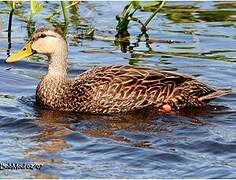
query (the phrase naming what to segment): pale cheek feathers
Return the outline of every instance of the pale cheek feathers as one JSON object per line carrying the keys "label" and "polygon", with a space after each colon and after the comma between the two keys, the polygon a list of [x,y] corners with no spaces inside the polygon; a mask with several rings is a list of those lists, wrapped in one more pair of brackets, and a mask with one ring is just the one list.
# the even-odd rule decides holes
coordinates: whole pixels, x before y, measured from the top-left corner
{"label": "pale cheek feathers", "polygon": [[39,39],[32,44],[32,49],[37,51],[38,53],[45,54],[49,54],[54,52],[55,50],[56,45],[57,47],[57,43],[54,41],[48,41],[45,39]]}

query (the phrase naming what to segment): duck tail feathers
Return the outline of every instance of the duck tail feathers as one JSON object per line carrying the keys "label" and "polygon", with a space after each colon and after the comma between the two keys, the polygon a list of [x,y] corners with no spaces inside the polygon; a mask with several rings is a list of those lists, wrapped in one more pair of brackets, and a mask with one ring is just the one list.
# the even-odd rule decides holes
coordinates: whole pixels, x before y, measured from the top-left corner
{"label": "duck tail feathers", "polygon": [[230,89],[220,89],[216,90],[216,91],[209,94],[201,97],[197,99],[199,99],[199,101],[209,101],[218,97],[227,95],[232,93],[232,90]]}

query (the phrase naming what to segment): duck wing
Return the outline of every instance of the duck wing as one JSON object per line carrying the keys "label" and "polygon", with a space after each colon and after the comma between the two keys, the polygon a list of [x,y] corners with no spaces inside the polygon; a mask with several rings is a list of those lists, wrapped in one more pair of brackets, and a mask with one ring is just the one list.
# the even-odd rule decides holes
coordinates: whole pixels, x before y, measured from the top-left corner
{"label": "duck wing", "polygon": [[159,106],[166,102],[173,96],[175,89],[185,82],[193,80],[193,77],[189,75],[173,73],[171,72],[162,71],[155,69],[146,68],[129,66],[117,66],[97,67],[85,72],[76,78],[72,86],[74,89],[73,91],[75,96],[82,98],[80,101],[84,103],[83,106],[84,107],[83,111],[87,111],[97,113],[114,113],[134,111],[135,110],[150,106]]}

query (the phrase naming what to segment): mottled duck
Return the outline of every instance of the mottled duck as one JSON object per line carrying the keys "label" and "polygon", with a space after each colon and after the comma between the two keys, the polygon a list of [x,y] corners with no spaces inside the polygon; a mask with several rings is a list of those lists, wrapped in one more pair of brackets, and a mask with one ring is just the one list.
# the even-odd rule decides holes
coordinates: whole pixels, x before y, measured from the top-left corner
{"label": "mottled duck", "polygon": [[7,58],[6,63],[14,62],[36,53],[48,56],[48,72],[43,78],[39,84],[36,91],[36,102],[44,108],[62,111],[66,111],[86,113],[90,113],[107,114],[132,112],[138,110],[148,107],[158,112],[164,112],[177,111],[183,108],[205,106],[211,100],[215,98],[229,93],[229,91],[217,90],[206,85],[196,80],[191,75],[180,74],[149,68],[138,67],[126,65],[114,65],[102,67],[96,67],[81,74],[74,79],[69,79],[67,72],[67,56],[68,52],[66,40],[62,33],[52,28],[40,28],[32,34],[31,38],[26,44],[23,49]]}

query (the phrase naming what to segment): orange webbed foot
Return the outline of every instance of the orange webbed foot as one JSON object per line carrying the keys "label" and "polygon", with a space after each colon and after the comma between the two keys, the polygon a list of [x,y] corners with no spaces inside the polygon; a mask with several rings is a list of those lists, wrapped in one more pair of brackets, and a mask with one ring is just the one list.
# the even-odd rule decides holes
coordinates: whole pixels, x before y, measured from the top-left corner
{"label": "orange webbed foot", "polygon": [[159,112],[166,114],[177,114],[173,111],[172,110],[172,109],[170,105],[169,104],[165,104],[163,105],[159,108]]}

